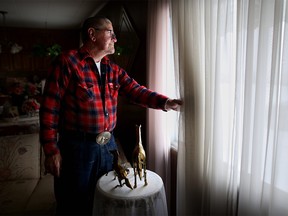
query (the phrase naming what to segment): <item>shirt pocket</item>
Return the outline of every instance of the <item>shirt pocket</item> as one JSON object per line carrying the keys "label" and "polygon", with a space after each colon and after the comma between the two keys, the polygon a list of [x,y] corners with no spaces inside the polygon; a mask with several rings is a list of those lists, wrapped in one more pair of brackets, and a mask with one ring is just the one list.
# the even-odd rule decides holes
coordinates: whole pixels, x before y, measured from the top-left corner
{"label": "shirt pocket", "polygon": [[118,94],[118,93],[120,86],[118,83],[108,83],[109,92],[111,97],[113,98],[117,98]]}
{"label": "shirt pocket", "polygon": [[80,100],[84,102],[87,101],[93,101],[95,99],[95,95],[93,91],[93,84],[91,83],[79,83],[77,84],[76,93],[76,97]]}

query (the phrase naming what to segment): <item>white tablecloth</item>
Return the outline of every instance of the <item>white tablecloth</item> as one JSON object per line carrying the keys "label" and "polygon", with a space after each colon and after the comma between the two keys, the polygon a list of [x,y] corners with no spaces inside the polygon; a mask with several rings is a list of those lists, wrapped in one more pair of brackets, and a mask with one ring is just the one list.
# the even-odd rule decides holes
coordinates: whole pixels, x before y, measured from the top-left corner
{"label": "white tablecloth", "polygon": [[[132,215],[138,215],[136,216],[145,215],[150,216],[154,215],[157,216],[168,215],[165,190],[161,177],[155,173],[151,171],[147,170],[147,179],[148,185],[144,186],[144,177],[141,182],[137,175],[137,188],[132,190],[125,185],[115,188],[116,185],[119,185],[118,179],[114,180],[114,171],[109,172],[107,176],[105,175],[100,178],[97,184],[95,192],[93,215],[123,215],[127,216]],[[130,168],[128,178],[133,188],[134,185],[134,174],[133,169]]]}

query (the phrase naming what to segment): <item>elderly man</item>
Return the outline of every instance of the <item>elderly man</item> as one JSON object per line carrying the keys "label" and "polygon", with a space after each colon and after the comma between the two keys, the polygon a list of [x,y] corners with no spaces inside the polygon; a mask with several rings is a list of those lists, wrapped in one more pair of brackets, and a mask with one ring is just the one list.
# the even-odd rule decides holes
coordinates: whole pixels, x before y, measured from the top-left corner
{"label": "elderly man", "polygon": [[111,21],[107,18],[91,17],[84,21],[82,29],[82,36],[83,46],[78,49],[62,53],[52,64],[45,85],[40,112],[40,140],[45,153],[45,165],[46,171],[54,176],[54,185],[57,204],[56,215],[91,215],[92,211],[94,191],[97,180],[104,174],[112,170],[113,157],[109,151],[117,148],[113,135],[113,130],[116,124],[117,98],[120,92],[134,102],[143,106],[155,109],[170,110],[177,110],[182,100],[172,99],[139,85],[135,80],[128,76],[125,70],[109,60],[107,56],[115,52],[114,45],[117,41]]}

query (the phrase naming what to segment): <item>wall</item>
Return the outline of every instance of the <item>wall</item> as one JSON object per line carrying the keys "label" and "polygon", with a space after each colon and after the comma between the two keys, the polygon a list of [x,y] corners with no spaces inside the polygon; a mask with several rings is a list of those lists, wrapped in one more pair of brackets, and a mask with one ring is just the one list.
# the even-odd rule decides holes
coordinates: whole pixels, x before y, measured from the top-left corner
{"label": "wall", "polygon": [[50,62],[51,58],[42,53],[45,48],[50,47],[54,44],[58,44],[62,46],[62,50],[68,49],[75,48],[79,46],[79,30],[58,30],[44,29],[22,28],[0,28],[0,42],[6,40],[10,42],[16,43],[23,47],[23,48],[19,53],[15,54],[11,54],[9,49],[3,47],[0,56],[0,77],[13,76],[21,76],[34,75],[45,76]]}

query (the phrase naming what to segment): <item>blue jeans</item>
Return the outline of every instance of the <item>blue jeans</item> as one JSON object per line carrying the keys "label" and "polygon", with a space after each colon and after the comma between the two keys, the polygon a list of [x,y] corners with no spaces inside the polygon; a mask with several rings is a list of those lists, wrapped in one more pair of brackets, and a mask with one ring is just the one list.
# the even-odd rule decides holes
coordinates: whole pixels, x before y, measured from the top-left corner
{"label": "blue jeans", "polygon": [[56,210],[56,215],[92,215],[94,192],[97,181],[102,175],[112,170],[113,155],[109,151],[117,148],[114,137],[112,134],[111,140],[105,145],[101,146],[95,142],[72,138],[68,136],[61,137],[58,144],[62,158],[62,166],[59,178],[55,177],[54,180],[54,188],[57,205]]}

